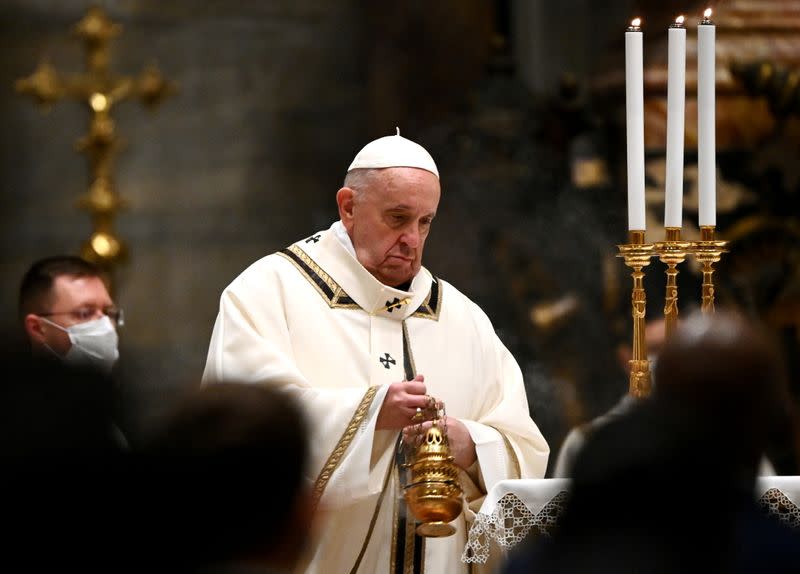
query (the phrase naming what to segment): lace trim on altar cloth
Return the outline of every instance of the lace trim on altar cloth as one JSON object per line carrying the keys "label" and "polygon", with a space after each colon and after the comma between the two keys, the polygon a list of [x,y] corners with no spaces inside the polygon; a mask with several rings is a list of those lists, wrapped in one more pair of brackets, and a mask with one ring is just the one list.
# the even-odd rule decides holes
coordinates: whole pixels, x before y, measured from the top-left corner
{"label": "lace trim on altar cloth", "polygon": [[[462,562],[484,564],[488,561],[493,545],[506,550],[516,545],[529,535],[539,535],[550,536],[566,506],[568,495],[568,491],[561,491],[546,504],[538,514],[534,514],[514,493],[506,493],[496,504],[492,514],[478,513],[469,531],[468,540],[461,558]],[[770,488],[758,498],[758,504],[762,511],[778,519],[788,526],[800,529],[800,507],[777,488]]]}
{"label": "lace trim on altar cloth", "polygon": [[783,523],[794,528],[800,528],[800,508],[791,501],[786,495],[776,488],[771,488],[759,497],[758,502],[761,509],[774,517],[778,518]]}
{"label": "lace trim on altar cloth", "polygon": [[565,507],[568,496],[568,491],[561,491],[548,502],[539,513],[535,514],[526,507],[522,500],[512,493],[505,494],[496,504],[492,514],[478,514],[469,531],[468,540],[461,558],[462,562],[485,564],[489,557],[492,544],[496,544],[503,548],[507,549],[519,543],[531,533],[541,535],[550,535]]}

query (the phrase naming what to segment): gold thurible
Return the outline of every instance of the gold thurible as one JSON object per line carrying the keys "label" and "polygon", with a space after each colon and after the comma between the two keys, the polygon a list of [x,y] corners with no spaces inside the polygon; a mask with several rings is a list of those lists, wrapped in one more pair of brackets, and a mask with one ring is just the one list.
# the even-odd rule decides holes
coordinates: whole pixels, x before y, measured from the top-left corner
{"label": "gold thurible", "polygon": [[[463,507],[463,491],[458,477],[459,471],[450,450],[447,432],[446,418],[443,405],[435,407],[436,414],[431,426],[424,433],[418,430],[415,446],[411,462],[407,464],[411,475],[409,484],[404,487],[404,497],[412,514],[419,523],[416,529],[418,535],[428,537],[446,537],[455,533],[455,529],[450,523],[461,514]],[[416,425],[419,430],[422,425]]]}
{"label": "gold thurible", "polygon": [[717,240],[715,237],[715,226],[701,226],[701,237],[700,241],[691,243],[691,252],[699,263],[701,263],[703,276],[701,312],[705,314],[713,313],[715,309],[715,291],[713,281],[714,263],[719,262],[723,253],[727,253],[727,241]]}
{"label": "gold thurible", "polygon": [[650,394],[651,386],[649,362],[647,354],[645,335],[646,295],[643,283],[644,273],[642,269],[649,264],[650,260],[654,253],[654,245],[645,243],[645,232],[641,230],[630,230],[629,235],[629,244],[617,245],[620,252],[618,256],[623,258],[626,265],[632,269],[633,286],[631,299],[632,305],[633,333],[633,352],[630,367],[629,394],[637,398],[644,398]]}
{"label": "gold thurible", "polygon": [[666,274],[666,285],[664,310],[665,328],[665,336],[668,340],[677,328],[678,314],[678,290],[677,279],[678,271],[677,266],[685,261],[686,255],[691,246],[690,242],[681,241],[681,229],[676,227],[666,227],[666,241],[655,243],[655,251],[658,255],[661,262],[667,265]]}

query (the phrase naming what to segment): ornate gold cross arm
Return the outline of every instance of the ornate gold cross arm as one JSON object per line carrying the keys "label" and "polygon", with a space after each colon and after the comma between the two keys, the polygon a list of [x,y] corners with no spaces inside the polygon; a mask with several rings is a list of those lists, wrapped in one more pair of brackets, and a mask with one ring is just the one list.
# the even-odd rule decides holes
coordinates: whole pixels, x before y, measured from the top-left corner
{"label": "ornate gold cross arm", "polygon": [[145,107],[154,108],[170,95],[177,91],[177,86],[165,78],[155,64],[148,65],[135,77],[115,75],[110,70],[110,41],[121,33],[122,26],[110,20],[102,9],[93,6],[73,28],[73,34],[82,39],[86,50],[86,69],[83,73],[62,75],[46,61],[41,62],[31,75],[16,81],[15,88],[18,93],[32,97],[43,108],[48,109],[61,99],[70,99],[85,103],[90,114],[88,132],[77,141],[75,150],[88,156],[90,171],[88,191],[80,197],[77,203],[79,207],[88,211],[93,221],[94,231],[82,248],[83,257],[109,267],[125,258],[127,248],[114,232],[113,221],[118,211],[124,208],[127,202],[116,193],[114,186],[113,168],[115,156],[122,147],[122,140],[117,134],[111,112],[115,104],[136,97]]}

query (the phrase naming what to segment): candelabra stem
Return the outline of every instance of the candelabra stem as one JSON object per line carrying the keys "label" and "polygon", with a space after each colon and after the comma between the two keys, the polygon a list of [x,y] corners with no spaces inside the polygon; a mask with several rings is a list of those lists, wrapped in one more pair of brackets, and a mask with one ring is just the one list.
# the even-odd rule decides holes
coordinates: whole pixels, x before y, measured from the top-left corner
{"label": "candelabra stem", "polygon": [[665,273],[667,277],[666,282],[664,311],[665,327],[665,337],[669,338],[674,332],[677,327],[678,319],[678,287],[677,283],[678,265],[684,262],[686,254],[691,244],[681,240],[681,229],[676,227],[666,227],[666,240],[655,244],[655,250],[659,255],[660,260],[667,266]]}
{"label": "candelabra stem", "polygon": [[702,284],[702,291],[701,312],[705,314],[715,313],[715,290],[713,281],[714,263],[719,262],[722,255],[727,252],[726,246],[728,241],[720,241],[715,238],[715,226],[703,226],[701,229],[701,240],[692,244],[692,251],[696,259],[702,266],[703,281]]}
{"label": "candelabra stem", "polygon": [[703,275],[701,312],[705,314],[714,313],[715,309],[714,298],[714,293],[713,274],[714,270],[712,261],[702,261],[703,268],[702,271]]}
{"label": "candelabra stem", "polygon": [[667,277],[665,301],[664,311],[665,327],[665,337],[669,339],[677,327],[678,315],[678,295],[677,278],[678,272],[676,264],[669,263],[666,272]]}
{"label": "candelabra stem", "polygon": [[645,337],[646,295],[643,282],[644,275],[643,268],[649,264],[653,251],[653,244],[645,244],[644,239],[644,231],[630,231],[630,243],[618,246],[620,252],[619,256],[624,258],[625,264],[632,269],[631,275],[633,282],[631,297],[633,327],[632,358],[630,362],[629,394],[637,398],[643,398],[649,395],[651,388],[650,370]]}
{"label": "candelabra stem", "polygon": [[651,386],[645,334],[646,300],[646,293],[643,286],[644,273],[641,267],[634,267],[632,274],[633,281],[632,298],[633,340],[633,357],[630,361],[631,372],[630,377],[629,394],[639,398],[649,395]]}

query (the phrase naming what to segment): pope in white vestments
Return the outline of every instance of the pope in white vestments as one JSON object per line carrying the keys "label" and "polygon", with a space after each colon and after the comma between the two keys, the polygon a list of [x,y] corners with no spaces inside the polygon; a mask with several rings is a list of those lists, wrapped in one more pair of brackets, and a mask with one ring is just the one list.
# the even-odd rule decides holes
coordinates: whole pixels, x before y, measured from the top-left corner
{"label": "pope in white vestments", "polygon": [[[440,198],[438,171],[427,150],[398,134],[373,141],[358,153],[336,198],[342,220],[252,264],[223,291],[211,339],[203,382],[236,381],[279,385],[301,398],[313,430],[309,474],[317,507],[318,528],[300,571],[325,574],[426,572],[436,574],[467,572],[469,567],[461,561],[470,519],[486,492],[498,481],[509,478],[543,478],[550,448],[530,416],[520,368],[495,333],[490,320],[477,305],[447,282],[434,276],[421,265],[422,250]],[[426,538],[415,535],[413,518],[405,507],[396,460],[398,437],[412,429],[412,416],[431,397],[443,402],[448,418],[448,434],[465,495],[464,511],[453,523],[457,532],[445,538]]]}

